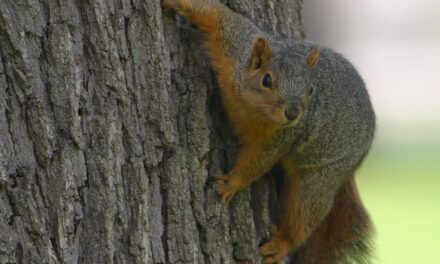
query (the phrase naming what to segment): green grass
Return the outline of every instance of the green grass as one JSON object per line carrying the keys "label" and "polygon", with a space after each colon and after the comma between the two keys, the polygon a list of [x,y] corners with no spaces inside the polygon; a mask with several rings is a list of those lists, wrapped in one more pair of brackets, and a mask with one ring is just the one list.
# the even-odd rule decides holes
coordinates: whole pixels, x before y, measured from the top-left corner
{"label": "green grass", "polygon": [[383,140],[378,140],[357,175],[361,196],[375,224],[376,230],[376,260],[372,263],[389,264],[440,263],[440,132],[437,138],[412,137],[407,139],[401,138],[390,138]]}

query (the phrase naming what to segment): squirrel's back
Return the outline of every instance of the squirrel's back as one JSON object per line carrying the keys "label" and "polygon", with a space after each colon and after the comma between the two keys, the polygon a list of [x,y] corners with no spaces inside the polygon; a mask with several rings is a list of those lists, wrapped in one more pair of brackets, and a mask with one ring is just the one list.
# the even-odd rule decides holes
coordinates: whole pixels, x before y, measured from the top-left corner
{"label": "squirrel's back", "polygon": [[[371,145],[375,128],[375,115],[370,100],[368,92],[362,79],[351,63],[341,55],[327,48],[320,48],[320,59],[311,75],[313,91],[310,99],[308,111],[304,123],[306,137],[301,148],[301,156],[306,164],[311,162],[315,165],[321,165],[346,160],[342,166],[346,169],[355,169],[366,154]],[[301,41],[296,44],[297,48],[307,50],[311,43]]]}

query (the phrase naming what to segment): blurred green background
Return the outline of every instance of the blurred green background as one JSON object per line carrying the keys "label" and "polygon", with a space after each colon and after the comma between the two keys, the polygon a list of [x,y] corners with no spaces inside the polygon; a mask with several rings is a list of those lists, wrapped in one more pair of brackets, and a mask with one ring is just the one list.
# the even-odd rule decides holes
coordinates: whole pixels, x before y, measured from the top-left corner
{"label": "blurred green background", "polygon": [[378,264],[440,264],[440,0],[355,0],[304,0],[304,23],[308,39],[331,48],[347,57],[361,73],[368,88],[377,116],[377,132],[373,147],[357,174],[357,180],[362,198],[374,222],[376,229],[376,257],[373,263]]}
{"label": "blurred green background", "polygon": [[376,229],[376,258],[373,263],[399,264],[428,263],[440,263],[440,177],[440,127],[434,128],[432,124],[419,124],[418,128],[426,128],[417,134],[408,127],[405,131],[404,126],[397,130],[395,135],[386,135],[378,134],[372,150],[357,174],[357,178],[362,198],[374,222]]}

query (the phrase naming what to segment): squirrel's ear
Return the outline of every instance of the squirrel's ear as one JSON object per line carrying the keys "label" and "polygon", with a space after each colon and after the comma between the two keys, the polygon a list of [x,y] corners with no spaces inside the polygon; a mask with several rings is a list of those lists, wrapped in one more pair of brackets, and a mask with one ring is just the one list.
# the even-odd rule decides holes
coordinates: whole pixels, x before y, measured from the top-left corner
{"label": "squirrel's ear", "polygon": [[320,52],[318,48],[314,48],[307,57],[307,63],[308,67],[310,70],[314,68],[319,59],[320,53]]}
{"label": "squirrel's ear", "polygon": [[268,63],[270,59],[272,54],[272,50],[268,41],[265,37],[257,37],[254,42],[253,44],[251,62],[251,68],[253,69],[257,69]]}

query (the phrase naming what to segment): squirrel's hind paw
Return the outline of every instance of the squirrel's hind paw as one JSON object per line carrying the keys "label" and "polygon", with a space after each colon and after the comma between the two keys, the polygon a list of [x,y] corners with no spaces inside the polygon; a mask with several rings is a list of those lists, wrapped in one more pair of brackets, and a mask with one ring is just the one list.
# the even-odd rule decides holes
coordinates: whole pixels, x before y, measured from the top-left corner
{"label": "squirrel's hind paw", "polygon": [[292,248],[290,241],[282,236],[282,235],[275,226],[272,230],[272,239],[268,242],[264,244],[260,247],[260,251],[264,258],[264,264],[280,263],[283,258],[289,253]]}

